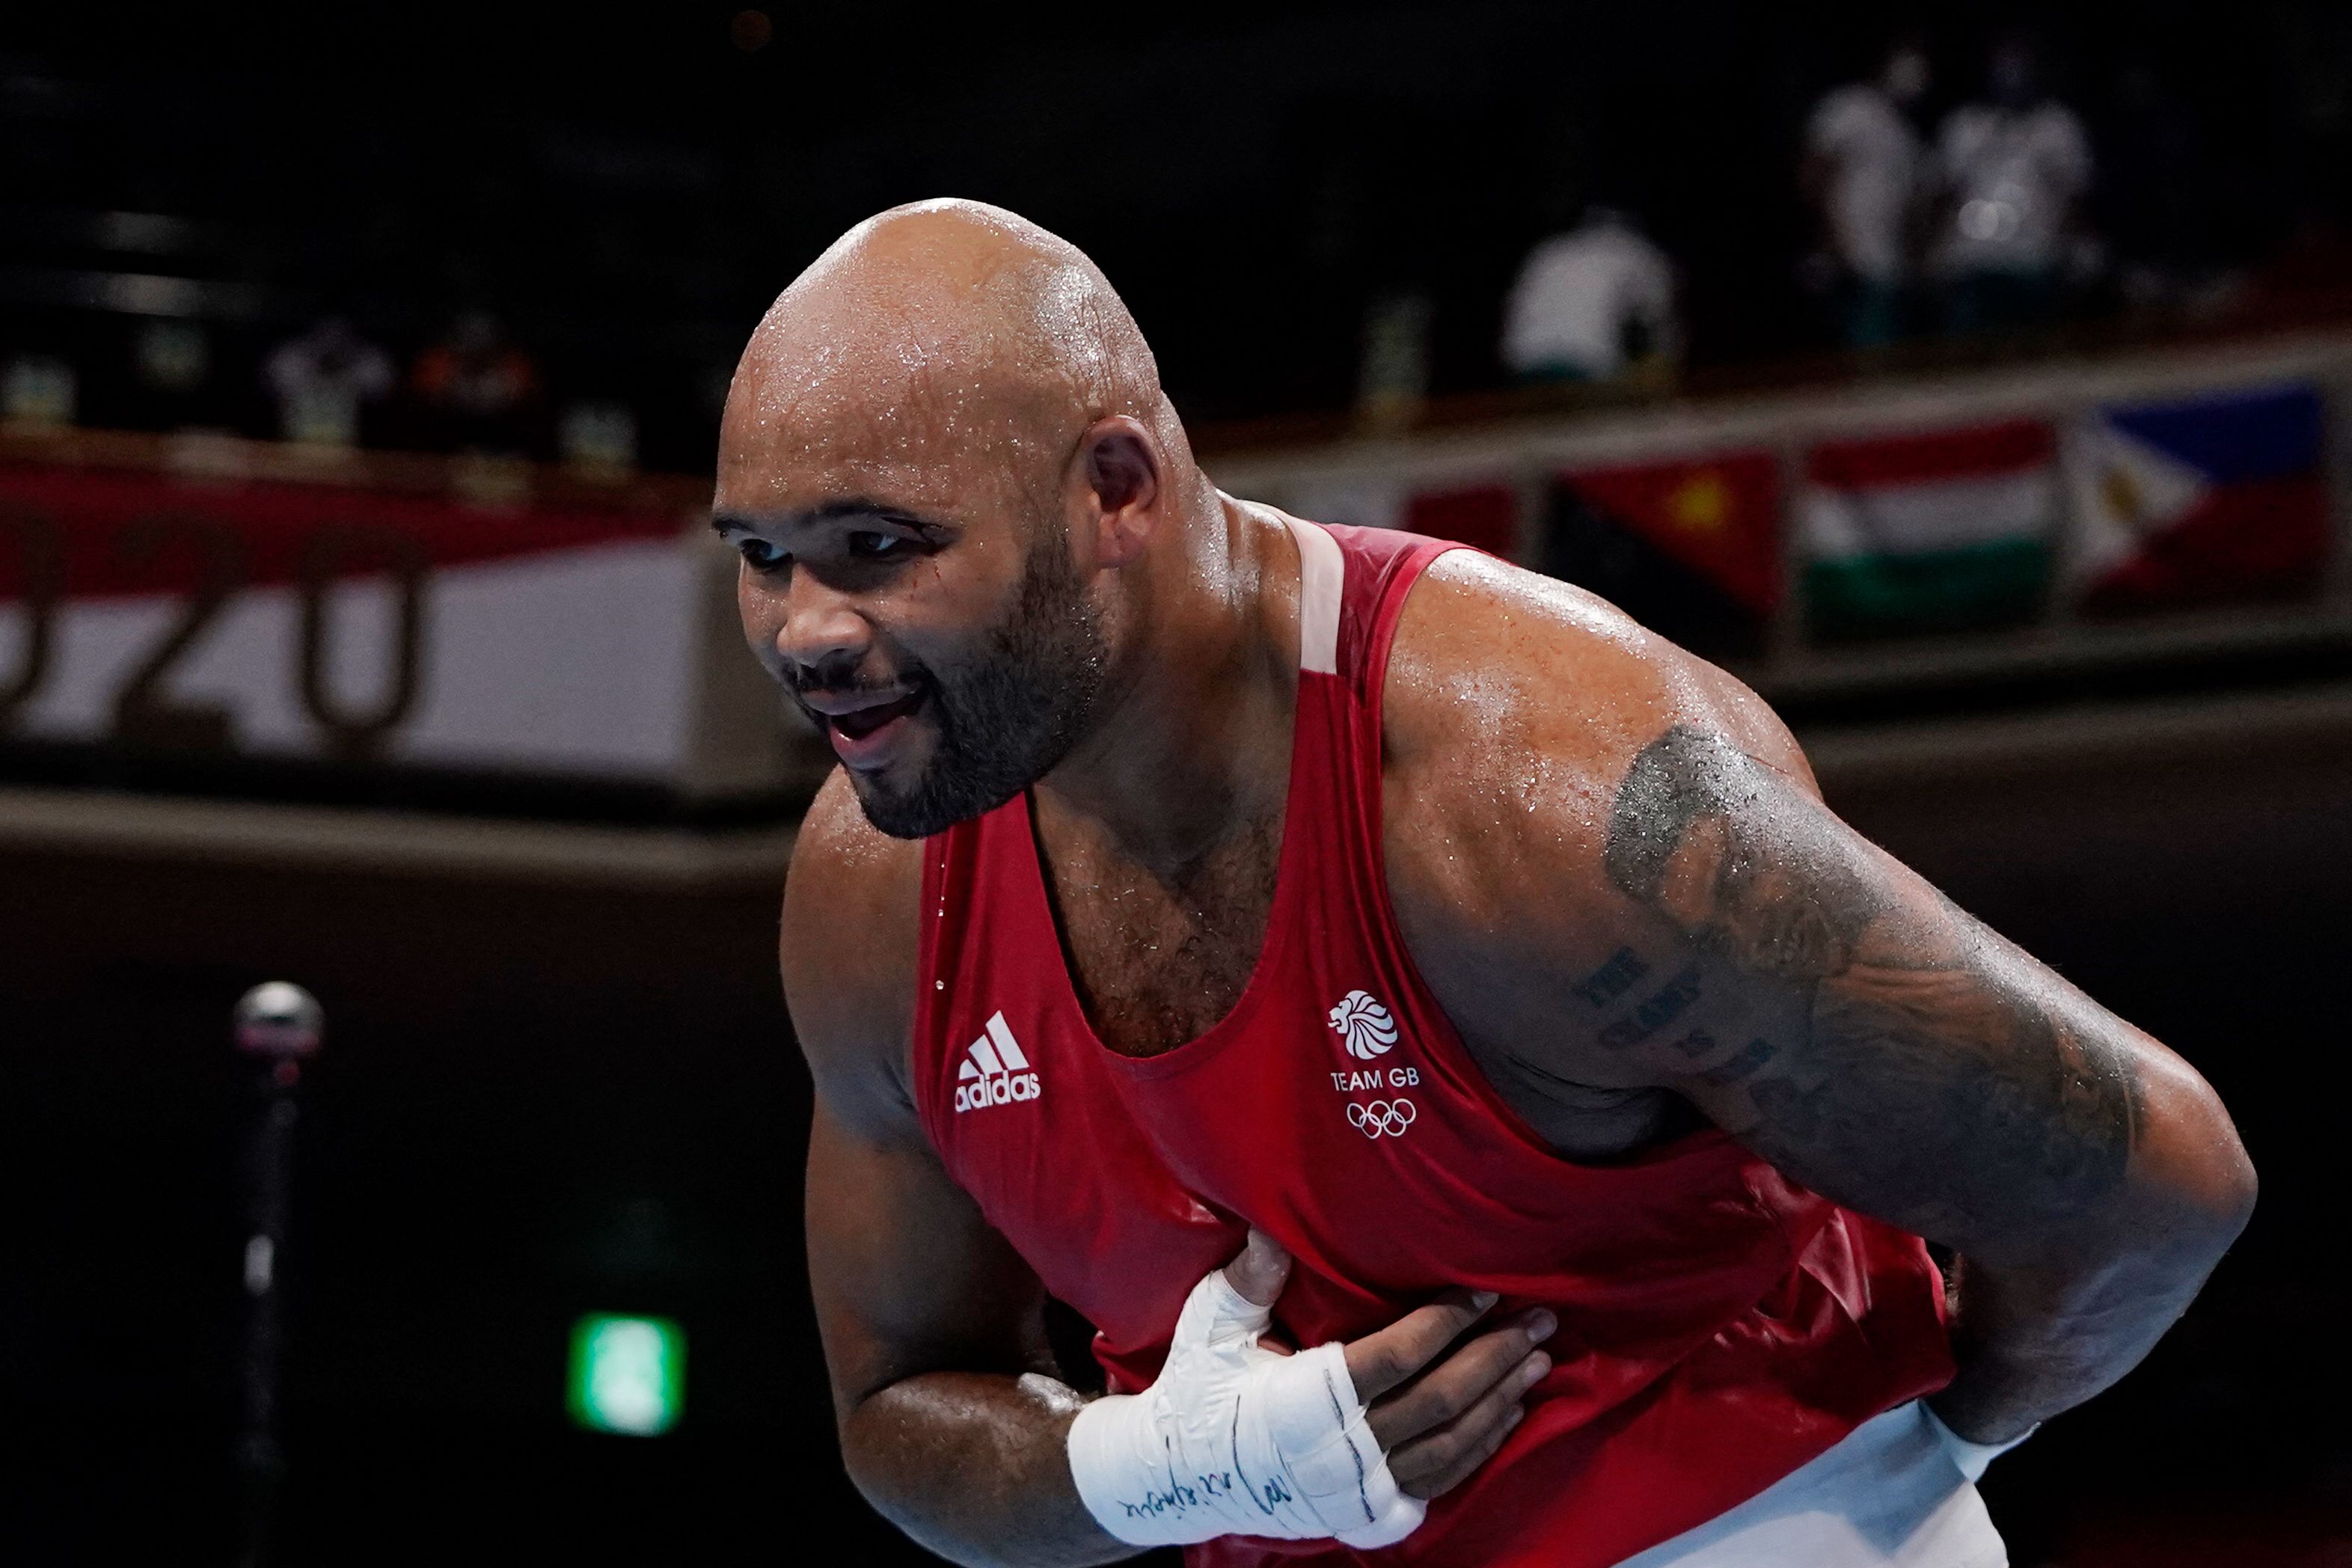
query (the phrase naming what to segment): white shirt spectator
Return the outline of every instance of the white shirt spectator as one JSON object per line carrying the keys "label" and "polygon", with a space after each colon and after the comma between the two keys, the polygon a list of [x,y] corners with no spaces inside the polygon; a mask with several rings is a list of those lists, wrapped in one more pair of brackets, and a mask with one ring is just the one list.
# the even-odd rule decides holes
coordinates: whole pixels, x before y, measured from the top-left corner
{"label": "white shirt spectator", "polygon": [[1619,374],[1627,365],[1627,340],[1636,326],[1647,332],[1651,353],[1671,354],[1675,350],[1674,268],[1666,255],[1621,215],[1597,208],[1577,229],[1539,243],[1527,258],[1508,297],[1502,354],[1510,369],[1522,374],[1570,374],[1601,380]]}
{"label": "white shirt spectator", "polygon": [[340,319],[331,319],[274,350],[265,365],[265,377],[279,404],[282,436],[289,440],[341,446],[356,444],[362,405],[383,397],[394,383],[396,372],[388,355]]}
{"label": "white shirt spectator", "polygon": [[1917,188],[1924,149],[1912,125],[1884,89],[1875,83],[1855,83],[1832,90],[1815,107],[1806,131],[1806,148],[1828,171],[1823,201],[1831,249],[1853,276],[1870,283],[1895,284],[1906,273],[1905,233]]}
{"label": "white shirt spectator", "polygon": [[1954,110],[1941,128],[1937,153],[1937,168],[1948,195],[1951,213],[1936,256],[1938,269],[1948,276],[1979,271],[2044,272],[2062,263],[2067,213],[2090,187],[2094,167],[2088,138],[2074,114],[2053,100],[2024,110],[1978,103]]}

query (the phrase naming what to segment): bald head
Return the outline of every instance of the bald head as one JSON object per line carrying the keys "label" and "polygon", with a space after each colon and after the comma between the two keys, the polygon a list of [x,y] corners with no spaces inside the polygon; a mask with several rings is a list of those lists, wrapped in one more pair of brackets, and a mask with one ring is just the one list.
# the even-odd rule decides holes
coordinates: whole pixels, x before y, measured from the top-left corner
{"label": "bald head", "polygon": [[919,488],[974,466],[1010,468],[1027,488],[1051,484],[1082,431],[1108,415],[1130,416],[1164,438],[1182,439],[1160,387],[1155,359],[1136,323],[1101,271],[1076,247],[1012,212],[978,203],[943,199],[895,208],[856,226],[830,247],[775,300],[749,342],[730,389],[722,439],[722,480],[751,477],[727,471],[745,464],[849,468]]}
{"label": "bald head", "polygon": [[831,738],[872,820],[885,831],[916,837],[1008,799],[1052,768],[1097,721],[1100,695],[1143,662],[1162,607],[1202,554],[1223,548],[1220,502],[1194,464],[1140,331],[1097,268],[1068,243],[1000,208],[936,201],[889,211],[849,231],[782,292],[751,337],[730,390],[722,432],[714,522],[744,556],[738,599],[751,647]]}

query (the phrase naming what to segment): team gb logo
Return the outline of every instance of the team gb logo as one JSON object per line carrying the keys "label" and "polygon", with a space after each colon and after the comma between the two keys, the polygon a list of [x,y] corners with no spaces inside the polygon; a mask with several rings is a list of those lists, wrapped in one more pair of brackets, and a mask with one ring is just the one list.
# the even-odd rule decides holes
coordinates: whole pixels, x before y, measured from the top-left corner
{"label": "team gb logo", "polygon": [[1347,1051],[1357,1059],[1369,1060],[1389,1052],[1398,1040],[1398,1030],[1388,1010],[1367,992],[1360,989],[1350,991],[1328,1015],[1329,1026],[1339,1035]]}

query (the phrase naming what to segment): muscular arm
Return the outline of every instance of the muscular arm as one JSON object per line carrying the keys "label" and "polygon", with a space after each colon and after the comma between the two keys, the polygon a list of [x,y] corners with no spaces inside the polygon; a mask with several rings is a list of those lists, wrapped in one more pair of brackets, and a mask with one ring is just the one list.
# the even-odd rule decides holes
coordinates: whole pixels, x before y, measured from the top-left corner
{"label": "muscular arm", "polygon": [[925,1547],[958,1562],[1072,1564],[1108,1563],[1134,1552],[1101,1531],[1077,1498],[1065,1453],[1067,1427],[1085,1400],[1058,1379],[1042,1336],[1038,1284],[922,1151],[867,1142],[820,1109],[812,1135],[808,1217],[813,1281],[830,1364],[845,1464],[867,1500]]}
{"label": "muscular arm", "polygon": [[[1795,744],[1750,693],[1570,591],[1539,589],[1486,566],[1459,570],[1407,618],[1425,631],[1391,712],[1407,715],[1391,805],[1422,819],[1390,833],[1401,910],[1442,994],[1506,1071],[1598,1092],[1669,1089],[1800,1182],[1957,1250],[1966,1258],[1957,1380],[1937,1404],[1963,1436],[1999,1441],[2100,1391],[2134,1365],[2184,1309],[2250,1212],[2254,1176],[2221,1102],[2185,1062],[1966,914],[1824,806]],[[1415,763],[1415,742],[1435,736],[1426,703],[1453,661],[1494,635],[1452,625],[1475,606],[1510,629],[1510,658],[1527,674],[1490,694],[1498,711],[1452,764]],[[1444,804],[1447,765],[1521,782],[1464,808]],[[1439,871],[1399,844],[1432,842],[1430,814],[1447,815],[1446,842],[1475,846],[1463,865]]]}
{"label": "muscular arm", "polygon": [[1077,1497],[1065,1454],[1067,1427],[1084,1400],[1056,1378],[1043,1330],[1041,1285],[941,1168],[917,1119],[906,1082],[919,875],[916,846],[887,840],[866,826],[837,774],[814,805],[796,850],[783,910],[782,957],[788,1003],[817,1088],[805,1196],[809,1261],[845,1466],[872,1506],[927,1548],[963,1563],[1098,1564],[1134,1554],[1098,1528]]}
{"label": "muscular arm", "polygon": [[1611,884],[1671,925],[1701,973],[1736,996],[1708,1015],[1738,1026],[1695,1057],[1675,1041],[1636,1047],[1638,1059],[1759,1152],[1813,1188],[1957,1248],[1965,1257],[1960,1377],[1937,1404],[1964,1436],[2000,1441],[2105,1387],[2135,1364],[2185,1308],[2242,1223],[2252,1198],[2253,1174],[2218,1099],[2184,1062],[1970,917],[1841,823],[1811,792],[1714,729],[1678,721],[1634,755],[1614,796],[1604,858]]}

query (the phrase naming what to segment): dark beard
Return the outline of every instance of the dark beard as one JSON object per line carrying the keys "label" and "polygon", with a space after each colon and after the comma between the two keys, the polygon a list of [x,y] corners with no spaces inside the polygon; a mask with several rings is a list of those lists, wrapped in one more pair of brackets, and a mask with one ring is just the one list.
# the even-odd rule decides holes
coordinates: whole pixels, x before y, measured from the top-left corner
{"label": "dark beard", "polygon": [[922,838],[992,809],[1015,796],[1058,763],[1084,733],[1106,677],[1106,644],[1098,613],[1087,596],[1059,531],[1047,527],[1029,550],[1015,605],[969,664],[956,673],[925,670],[931,684],[926,703],[939,737],[930,763],[911,786],[900,792],[853,772],[852,782],[868,821],[882,833],[903,839]]}

